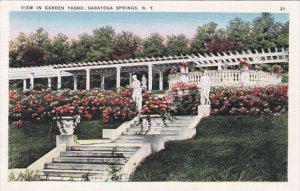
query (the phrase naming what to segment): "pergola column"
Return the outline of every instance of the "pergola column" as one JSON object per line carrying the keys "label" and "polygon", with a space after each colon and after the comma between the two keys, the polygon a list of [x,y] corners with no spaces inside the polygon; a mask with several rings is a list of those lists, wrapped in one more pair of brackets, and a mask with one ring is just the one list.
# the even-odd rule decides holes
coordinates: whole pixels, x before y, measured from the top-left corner
{"label": "pergola column", "polygon": [[116,66],[117,71],[116,78],[116,88],[120,88],[120,82],[121,68],[120,66]]}
{"label": "pergola column", "polygon": [[48,79],[48,88],[51,89],[51,78],[50,77],[46,78]]}
{"label": "pergola column", "polygon": [[34,88],[34,73],[31,73],[30,80],[30,89],[33,90]]}
{"label": "pergola column", "polygon": [[60,90],[61,88],[61,71],[58,72],[57,86],[57,90]]}
{"label": "pergola column", "polygon": [[151,91],[152,89],[152,64],[149,64],[148,67],[148,90]]}
{"label": "pergola column", "polygon": [[90,90],[90,69],[86,69],[86,90]]}
{"label": "pergola column", "polygon": [[131,88],[132,82],[132,73],[130,71],[129,76],[129,85]]}
{"label": "pergola column", "polygon": [[77,76],[75,76],[77,75],[73,76],[74,84],[73,85],[73,89],[76,90],[77,90]]}
{"label": "pergola column", "polygon": [[25,79],[23,79],[23,90],[24,92],[27,88],[27,80]]}
{"label": "pergola column", "polygon": [[159,73],[159,90],[163,90],[163,70],[160,70]]}
{"label": "pergola column", "polygon": [[101,88],[104,89],[105,87],[104,88],[105,80],[105,76],[106,75],[102,74],[101,84]]}

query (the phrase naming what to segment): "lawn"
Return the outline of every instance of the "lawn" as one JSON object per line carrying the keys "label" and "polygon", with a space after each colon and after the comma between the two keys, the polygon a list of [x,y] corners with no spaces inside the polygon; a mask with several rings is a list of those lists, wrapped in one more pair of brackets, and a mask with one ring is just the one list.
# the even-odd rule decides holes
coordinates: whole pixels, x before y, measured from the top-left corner
{"label": "lawn", "polygon": [[[21,127],[17,127],[9,126],[9,168],[25,168],[34,162],[55,147],[55,135],[60,133],[55,129],[49,136],[50,124],[48,123],[44,123],[42,124],[31,124]],[[102,138],[102,128],[114,128],[118,127],[121,123],[119,122],[113,123],[105,126],[95,119],[94,121],[82,121],[75,130],[75,134],[77,134],[79,139],[93,139]]]}
{"label": "lawn", "polygon": [[165,145],[165,149],[148,157],[137,169],[133,177],[133,181],[287,181],[287,151],[288,147],[287,142],[288,119],[287,114],[279,116],[262,116],[258,117],[242,116],[212,116],[203,119],[197,127],[197,134],[193,139],[181,141],[171,141]]}

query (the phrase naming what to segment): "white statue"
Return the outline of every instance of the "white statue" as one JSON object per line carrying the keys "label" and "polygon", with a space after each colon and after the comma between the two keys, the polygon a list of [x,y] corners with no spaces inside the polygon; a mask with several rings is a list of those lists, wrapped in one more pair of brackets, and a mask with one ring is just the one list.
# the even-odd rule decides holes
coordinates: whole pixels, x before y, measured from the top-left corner
{"label": "white statue", "polygon": [[142,108],[142,90],[140,81],[138,80],[136,75],[133,75],[132,78],[133,79],[132,86],[133,90],[132,97],[133,99],[136,103],[137,110],[140,111]]}
{"label": "white statue", "polygon": [[147,80],[144,74],[142,77],[142,87],[143,89],[147,89]]}
{"label": "white statue", "polygon": [[200,79],[199,85],[200,89],[200,99],[201,105],[210,105],[209,92],[210,94],[211,82],[210,77],[208,75],[205,71],[200,71],[201,78]]}

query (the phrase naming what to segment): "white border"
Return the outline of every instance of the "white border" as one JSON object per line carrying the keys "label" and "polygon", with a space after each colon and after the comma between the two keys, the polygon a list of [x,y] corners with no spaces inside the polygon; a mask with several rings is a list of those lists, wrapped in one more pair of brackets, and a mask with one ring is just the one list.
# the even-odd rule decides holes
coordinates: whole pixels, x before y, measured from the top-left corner
{"label": "white border", "polygon": [[[274,190],[282,191],[286,190],[291,191],[300,189],[300,167],[300,159],[299,155],[300,151],[299,143],[300,133],[300,128],[297,122],[299,118],[300,104],[299,100],[300,96],[299,91],[300,90],[299,81],[300,62],[299,55],[299,44],[300,2],[296,1],[289,2],[281,1],[257,1],[253,2],[245,1],[216,1],[212,2],[204,1],[173,1],[175,2],[165,1],[161,2],[155,1],[88,1],[77,1],[73,2],[67,1],[50,1],[46,2],[32,1],[8,1],[2,2],[0,7],[1,39],[0,82],[0,108],[1,156],[0,160],[1,162],[1,185],[0,190],[6,191],[15,190],[29,191],[40,190],[46,191],[49,190],[71,190],[75,191],[94,190],[182,190],[226,190],[230,191],[241,190]],[[285,7],[285,12],[290,13],[290,51],[289,92],[289,126],[288,175],[288,182],[263,183],[257,182],[245,182],[241,183],[235,182],[157,182],[118,183],[68,182],[7,182],[8,154],[8,121],[7,117],[8,113],[8,51],[9,29],[9,11],[21,11],[21,5],[66,5],[113,5],[121,5],[154,6],[154,11],[161,12],[257,12],[281,12],[279,7]]]}

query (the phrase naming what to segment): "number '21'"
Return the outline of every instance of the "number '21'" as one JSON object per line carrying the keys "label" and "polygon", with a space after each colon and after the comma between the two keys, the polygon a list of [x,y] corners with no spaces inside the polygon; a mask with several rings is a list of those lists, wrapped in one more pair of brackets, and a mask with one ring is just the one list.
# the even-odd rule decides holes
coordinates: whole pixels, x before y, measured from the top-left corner
{"label": "number '21'", "polygon": [[285,11],[285,7],[280,7],[280,11]]}

